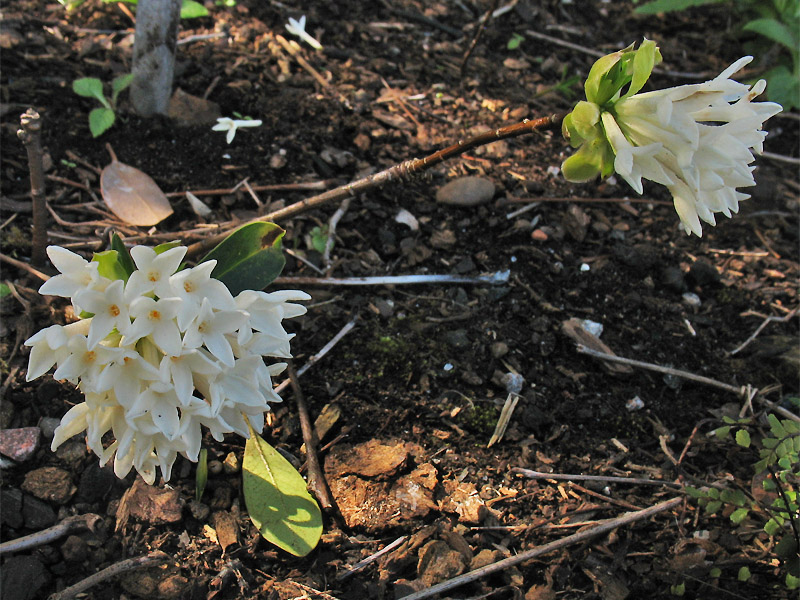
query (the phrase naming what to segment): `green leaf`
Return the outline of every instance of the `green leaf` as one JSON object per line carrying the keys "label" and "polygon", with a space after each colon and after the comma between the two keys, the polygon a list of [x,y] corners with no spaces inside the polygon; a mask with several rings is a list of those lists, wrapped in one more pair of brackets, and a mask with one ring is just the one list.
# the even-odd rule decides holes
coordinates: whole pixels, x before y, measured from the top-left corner
{"label": "green leaf", "polygon": [[250,436],[246,443],[243,465],[243,491],[250,518],[265,539],[295,556],[305,556],[315,548],[322,534],[322,519],[320,510],[316,502],[307,491],[305,480],[283,456],[256,434],[251,427]]}
{"label": "green leaf", "polygon": [[800,578],[794,576],[790,573],[786,574],[785,582],[787,589],[792,590],[797,589],[800,585]]}
{"label": "green leaf", "polygon": [[685,582],[682,582],[678,584],[671,585],[670,589],[670,593],[675,596],[682,597],[685,593]]}
{"label": "green leaf", "polygon": [[195,498],[197,502],[200,502],[207,483],[208,475],[207,449],[204,448],[200,450],[196,471]]}
{"label": "green leaf", "polygon": [[132,83],[133,79],[133,73],[129,73],[118,77],[113,80],[111,84],[112,90],[112,104],[116,107],[116,103],[119,93],[128,87]]}
{"label": "green leaf", "polygon": [[773,414],[769,414],[767,417],[770,427],[772,433],[775,438],[781,439],[786,436],[786,432],[782,424],[778,418]]}
{"label": "green leaf", "polygon": [[180,18],[185,19],[195,18],[208,16],[209,13],[205,6],[193,0],[183,0],[180,12]]}
{"label": "green leaf", "polygon": [[513,33],[507,44],[507,49],[512,51],[518,49],[525,37],[517,33]]}
{"label": "green leaf", "polygon": [[737,577],[739,581],[745,582],[749,580],[751,576],[751,572],[747,566],[744,566],[739,569]]}
{"label": "green leaf", "polygon": [[730,516],[730,520],[735,524],[740,524],[747,516],[749,512],[747,508],[737,508]]}
{"label": "green leaf", "polygon": [[782,527],[775,520],[771,518],[767,522],[764,526],[764,531],[770,536],[774,536],[782,531]]}
{"label": "green leaf", "polygon": [[750,435],[748,431],[744,429],[741,429],[736,432],[735,437],[736,443],[740,446],[747,448],[750,446],[751,440]]}
{"label": "green leaf", "polygon": [[706,510],[707,514],[715,514],[722,506],[722,502],[718,501],[711,501],[713,502],[709,502],[706,506]]}
{"label": "green leaf", "polygon": [[702,491],[697,488],[690,486],[686,486],[684,489],[685,493],[691,497],[697,499],[705,497],[705,495]]}
{"label": "green leaf", "polygon": [[163,243],[158,245],[153,248],[155,253],[158,255],[178,246],[182,243],[178,240],[174,240],[172,241]]}
{"label": "green leaf", "polygon": [[128,274],[118,260],[118,252],[115,250],[109,250],[93,254],[92,262],[98,262],[98,273],[102,276],[112,280],[119,279],[125,281],[128,279]]}
{"label": "green leaf", "polygon": [[713,578],[716,578],[720,577],[721,573],[721,569],[717,567],[713,567],[709,572],[709,576]]}
{"label": "green leaf", "polygon": [[780,65],[766,72],[763,77],[767,80],[767,96],[769,100],[779,103],[783,107],[784,111],[788,111],[794,108],[800,108],[800,79],[792,74],[788,67],[784,65]]}
{"label": "green leaf", "polygon": [[751,31],[759,34],[767,38],[772,41],[787,47],[791,52],[796,53],[798,44],[798,37],[786,24],[782,23],[776,19],[768,18],[761,18],[749,22],[742,27],[743,31]]}
{"label": "green leaf", "polygon": [[103,104],[103,106],[110,109],[111,107],[103,92],[103,84],[99,79],[87,77],[85,78],[80,78],[73,81],[73,91],[77,94],[84,97],[91,97],[95,98]]}
{"label": "green leaf", "polygon": [[261,290],[272,282],[282,271],[285,261],[281,248],[281,239],[286,232],[275,223],[257,222],[240,227],[213,249],[200,262],[216,259],[217,263],[211,275],[226,284],[233,296],[246,289]]}
{"label": "green leaf", "polygon": [[4,283],[0,283],[0,298],[3,298],[11,294],[11,290],[9,286],[8,285]]}
{"label": "green leaf", "polygon": [[113,125],[115,120],[115,115],[112,109],[103,107],[94,109],[89,114],[89,126],[93,137],[99,137]]}
{"label": "green leaf", "polygon": [[117,233],[114,233],[111,238],[111,249],[116,251],[118,255],[117,259],[120,265],[127,275],[123,279],[126,281],[132,272],[136,270],[136,266],[130,255],[129,251]]}
{"label": "green leaf", "polygon": [[714,432],[715,436],[719,439],[725,439],[729,435],[731,428],[730,426],[724,426],[717,428]]}

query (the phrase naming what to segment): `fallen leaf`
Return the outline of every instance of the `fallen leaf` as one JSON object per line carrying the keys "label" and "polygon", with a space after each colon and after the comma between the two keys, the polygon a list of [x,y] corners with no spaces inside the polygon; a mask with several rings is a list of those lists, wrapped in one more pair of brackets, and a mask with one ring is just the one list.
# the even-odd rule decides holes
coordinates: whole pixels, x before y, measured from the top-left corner
{"label": "fallen leaf", "polygon": [[145,173],[135,168],[118,161],[112,151],[112,162],[103,169],[101,176],[101,188],[102,196],[111,211],[124,222],[138,226],[151,226],[157,224],[173,213],[171,206],[165,195],[154,181]]}

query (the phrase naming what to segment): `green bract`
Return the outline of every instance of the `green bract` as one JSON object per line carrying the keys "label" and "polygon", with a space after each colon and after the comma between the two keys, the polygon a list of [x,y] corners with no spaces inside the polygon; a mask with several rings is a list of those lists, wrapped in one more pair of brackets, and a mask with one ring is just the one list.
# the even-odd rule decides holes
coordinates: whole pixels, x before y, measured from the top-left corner
{"label": "green bract", "polygon": [[622,98],[627,98],[640,91],[647,81],[655,65],[662,60],[655,42],[645,39],[637,50],[634,45],[602,57],[592,66],[584,86],[587,100],[578,102],[573,111],[564,118],[562,132],[571,145],[580,149],[563,163],[562,170],[566,180],[577,182],[591,180],[597,176],[606,177],[613,173],[615,153],[607,137],[601,121],[601,113],[612,109],[614,103]]}

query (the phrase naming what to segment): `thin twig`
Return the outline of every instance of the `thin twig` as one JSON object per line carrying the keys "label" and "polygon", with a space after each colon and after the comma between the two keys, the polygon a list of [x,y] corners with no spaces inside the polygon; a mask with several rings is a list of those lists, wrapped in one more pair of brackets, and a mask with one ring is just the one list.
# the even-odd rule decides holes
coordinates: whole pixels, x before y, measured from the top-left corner
{"label": "thin twig", "polygon": [[689,372],[645,362],[607,354],[593,350],[579,344],[577,348],[579,353],[585,354],[608,361],[629,365],[654,371],[679,377],[725,390],[744,397],[748,390],[748,386],[735,386],[728,384],[706,377],[693,374]]}
{"label": "thin twig", "polygon": [[287,360],[287,369],[297,406],[306,451],[309,486],[325,511],[337,510],[329,488],[317,454],[318,441],[316,433],[312,424],[304,398],[292,360]]}
{"label": "thin twig", "polygon": [[47,217],[44,170],[43,165],[43,152],[41,144],[41,129],[42,125],[40,116],[34,109],[28,109],[20,118],[21,129],[16,133],[25,146],[29,166],[33,220],[33,231],[31,245],[31,262],[33,266],[40,267],[45,265],[46,259],[47,233]]}
{"label": "thin twig", "polygon": [[730,356],[737,354],[753,341],[770,322],[787,322],[797,314],[799,307],[795,307],[786,315],[782,317],[770,316],[766,317],[764,320],[751,336],[735,349],[730,352]]}
{"label": "thin twig", "polygon": [[97,523],[103,519],[97,514],[85,514],[68,517],[57,524],[44,530],[0,544],[0,555],[17,552],[52,543],[58,539],[76,531],[93,530]]}
{"label": "thin twig", "polygon": [[403,535],[392,542],[377,552],[357,563],[348,571],[339,574],[336,578],[339,582],[361,570],[376,560],[380,557],[396,548],[406,540],[408,536]]}
{"label": "thin twig", "polygon": [[[264,185],[251,185],[252,189],[257,192],[266,191],[314,191],[325,190],[332,184],[338,181],[334,179],[328,179],[314,182],[303,182],[282,184]],[[235,193],[237,189],[241,186],[241,182],[233,188],[227,188],[196,190],[188,190],[196,196],[229,195]],[[178,197],[183,196],[186,192],[171,192],[164,195],[168,197]]]}
{"label": "thin twig", "polygon": [[[348,333],[353,329],[358,319],[357,313],[317,354],[313,355],[304,365],[297,370],[297,376],[300,377],[306,372],[317,362],[321,359]],[[289,385],[288,379],[275,387],[274,392],[279,393]]]}
{"label": "thin twig", "polygon": [[[559,131],[564,114],[559,114],[532,120],[527,119],[520,123],[482,133],[447,147],[421,159],[413,159],[393,166],[385,170],[301,201],[248,222],[278,222],[330,202],[338,201],[380,188],[391,182],[401,181],[472,149],[493,142],[536,132]],[[225,224],[221,228],[224,232],[190,245],[186,257],[195,257],[215,246],[226,237],[226,231],[238,225]]]}
{"label": "thin twig", "polygon": [[486,24],[497,8],[499,0],[493,0],[492,7],[485,13],[477,27],[477,30],[471,42],[469,47],[463,56],[460,67],[460,74],[463,78],[466,67],[468,61],[479,41],[484,31]]}
{"label": "thin twig", "polygon": [[125,560],[110,566],[57,593],[50,596],[48,600],[69,600],[77,596],[86,590],[101,582],[129,571],[149,567],[155,566],[170,560],[170,556],[162,551],[155,551],[146,555]]}
{"label": "thin twig", "polygon": [[547,473],[521,468],[512,468],[510,473],[515,473],[531,479],[547,479],[573,481],[593,481],[611,483],[622,483],[638,485],[654,485],[665,486],[677,489],[682,489],[681,485],[666,481],[653,480],[641,478],[572,474],[559,474]]}
{"label": "thin twig", "polygon": [[334,244],[334,237],[338,223],[348,209],[350,204],[351,198],[348,197],[344,199],[339,207],[329,220],[328,227],[327,237],[322,259],[324,264],[326,265],[326,274],[329,275],[331,270],[330,258],[330,254]]}
{"label": "thin twig", "polygon": [[404,597],[404,600],[422,600],[471,582],[562,548],[582,542],[615,529],[647,518],[675,507],[683,501],[683,497],[678,497],[660,503],[646,509],[639,511],[627,513],[620,517],[606,521],[596,527],[538,547],[475,570]]}
{"label": "thin twig", "polygon": [[631,203],[673,206],[673,202],[667,201],[655,200],[647,198],[618,198],[614,197],[606,198],[580,197],[510,197],[497,202],[497,206],[501,207],[510,204],[515,204],[536,202],[539,203],[574,203],[578,204],[585,203],[617,203],[626,204]]}
{"label": "thin twig", "polygon": [[8,256],[0,252],[0,261],[5,262],[27,272],[43,281],[48,281],[51,277],[34,268],[31,265]]}
{"label": "thin twig", "polygon": [[281,285],[343,285],[348,286],[377,285],[421,284],[444,283],[473,284],[485,284],[498,285],[508,282],[509,271],[504,271],[486,275],[482,275],[470,277],[444,274],[422,275],[388,276],[337,278],[293,277],[279,277],[275,279],[275,283]]}
{"label": "thin twig", "polygon": [[282,35],[275,35],[276,40],[298,63],[305,70],[324,88],[330,87],[330,83],[315,69],[310,65],[300,53],[300,47],[296,42],[286,40]]}

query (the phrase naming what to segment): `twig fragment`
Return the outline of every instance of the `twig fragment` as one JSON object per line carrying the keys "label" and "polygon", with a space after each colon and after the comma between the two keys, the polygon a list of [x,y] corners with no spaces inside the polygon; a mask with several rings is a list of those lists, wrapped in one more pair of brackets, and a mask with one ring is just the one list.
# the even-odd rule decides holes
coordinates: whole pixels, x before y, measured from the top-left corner
{"label": "twig fragment", "polygon": [[166,562],[170,559],[169,555],[161,551],[155,551],[146,555],[125,560],[110,566],[59,592],[50,596],[48,600],[69,600],[77,596],[86,590],[103,581],[129,571],[154,566]]}
{"label": "twig fragment", "polygon": [[342,573],[337,576],[337,580],[341,581],[361,570],[385,554],[391,551],[403,543],[407,539],[408,535],[403,535],[392,542],[377,552],[355,564],[350,570]]}
{"label": "twig fragment", "polygon": [[764,321],[760,325],[751,336],[735,349],[730,352],[731,356],[740,352],[754,340],[769,323],[774,322],[787,322],[797,314],[799,307],[796,307],[783,317],[769,316],[765,317]]}
{"label": "twig fragment", "polygon": [[499,285],[508,282],[509,271],[503,271],[487,275],[482,275],[471,277],[444,274],[438,275],[417,275],[362,277],[339,278],[291,277],[278,277],[274,282],[280,285],[344,285],[348,286],[369,285],[427,284],[438,283],[483,284]]}
{"label": "twig fragment", "polygon": [[677,489],[682,489],[681,485],[672,482],[639,478],[574,474],[561,474],[547,473],[521,468],[512,468],[510,472],[518,474],[531,479],[547,479],[571,481],[592,481],[608,483],[623,483],[637,485],[654,485],[665,486]]}
{"label": "twig fragment", "polygon": [[683,497],[676,497],[640,511],[630,512],[620,517],[606,521],[596,527],[580,532],[559,540],[540,546],[467,573],[406,596],[403,600],[421,600],[452,589],[538,557],[562,548],[579,543],[605,533],[622,526],[642,520],[675,507],[683,501]]}
{"label": "twig fragment", "polygon": [[75,531],[87,530],[93,530],[97,523],[103,519],[99,515],[91,513],[68,517],[57,524],[51,527],[26,536],[4,542],[0,546],[0,555],[17,552],[48,544]]}
{"label": "twig fragment", "polygon": [[43,152],[41,144],[41,119],[39,113],[32,109],[28,109],[20,118],[21,129],[16,132],[26,149],[29,167],[33,218],[33,228],[31,254],[31,262],[33,266],[40,267],[45,265],[46,259],[47,233],[47,217],[44,170],[43,165]]}

